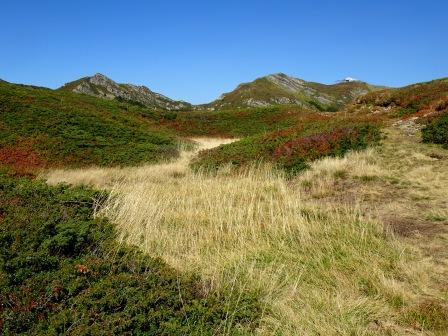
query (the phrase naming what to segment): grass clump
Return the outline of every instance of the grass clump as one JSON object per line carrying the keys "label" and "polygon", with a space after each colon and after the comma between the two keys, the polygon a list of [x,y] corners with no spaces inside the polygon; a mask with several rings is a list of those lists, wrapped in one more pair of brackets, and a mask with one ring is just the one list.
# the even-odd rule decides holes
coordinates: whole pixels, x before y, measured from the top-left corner
{"label": "grass clump", "polygon": [[193,276],[182,275],[158,259],[151,258],[136,249],[117,244],[115,230],[106,220],[92,219],[94,201],[100,194],[84,188],[69,188],[65,186],[49,187],[42,183],[21,179],[11,179],[2,174],[0,180],[0,331],[4,335],[33,334],[109,335],[114,334],[156,334],[175,335],[196,334],[205,335],[245,333],[255,326],[259,312],[256,298],[248,293],[239,293],[237,299],[233,295],[209,291]]}

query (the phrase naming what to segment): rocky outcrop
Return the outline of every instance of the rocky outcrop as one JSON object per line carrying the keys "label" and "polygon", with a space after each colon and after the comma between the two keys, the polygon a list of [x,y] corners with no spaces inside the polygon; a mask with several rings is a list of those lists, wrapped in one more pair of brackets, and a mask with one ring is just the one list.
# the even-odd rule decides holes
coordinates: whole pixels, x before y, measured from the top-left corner
{"label": "rocky outcrop", "polygon": [[183,110],[191,108],[191,104],[181,101],[176,101],[158,93],[151,91],[148,87],[129,84],[120,84],[101,74],[99,72],[93,76],[83,78],[79,80],[65,84],[61,89],[94,96],[107,99],[116,99],[138,103],[145,106],[153,108],[159,108],[169,110]]}

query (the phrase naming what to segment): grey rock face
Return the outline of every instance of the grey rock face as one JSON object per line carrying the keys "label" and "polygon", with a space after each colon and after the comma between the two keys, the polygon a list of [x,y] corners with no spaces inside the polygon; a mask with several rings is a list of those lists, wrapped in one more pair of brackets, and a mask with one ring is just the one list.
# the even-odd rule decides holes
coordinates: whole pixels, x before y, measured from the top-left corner
{"label": "grey rock face", "polygon": [[148,88],[144,86],[139,86],[131,84],[119,84],[107,77],[99,73],[98,73],[93,76],[82,79],[79,84],[72,89],[73,92],[82,93],[107,99],[113,99],[120,98],[124,100],[137,102],[149,107],[160,108],[170,110],[179,110],[191,108],[191,104],[181,101],[175,101],[165,96],[152,91]]}
{"label": "grey rock face", "polygon": [[296,93],[305,89],[306,89],[304,81],[296,78],[285,75],[285,74],[280,73],[278,74],[274,74],[266,76],[266,79],[283,89],[292,93]]}

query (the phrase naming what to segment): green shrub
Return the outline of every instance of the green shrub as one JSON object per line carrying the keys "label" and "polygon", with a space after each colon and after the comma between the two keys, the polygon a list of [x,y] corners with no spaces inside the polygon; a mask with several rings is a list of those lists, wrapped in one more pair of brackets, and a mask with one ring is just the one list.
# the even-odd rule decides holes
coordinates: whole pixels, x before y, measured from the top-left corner
{"label": "green shrub", "polygon": [[417,112],[418,112],[418,108],[414,105],[411,104],[411,105],[404,107],[400,108],[397,112],[397,116],[400,117],[413,114]]}
{"label": "green shrub", "polygon": [[163,112],[161,115],[163,119],[173,121],[171,120],[176,120],[176,119],[178,115],[179,114],[175,112],[171,112],[167,111],[169,112]]}
{"label": "green shrub", "polygon": [[448,148],[448,113],[444,113],[442,116],[432,121],[422,129],[422,137],[424,142],[429,143],[441,144],[446,148]]}
{"label": "green shrub", "polygon": [[92,219],[94,200],[101,196],[97,193],[83,188],[72,189],[65,186],[49,187],[42,183],[21,179],[11,179],[0,173],[0,333],[7,335],[32,334],[115,335],[119,334],[176,335],[202,334],[209,335],[223,331],[224,325],[231,334],[237,328],[249,333],[255,326],[259,311],[257,298],[249,293],[242,293],[241,299],[231,298],[231,294],[212,292],[206,296],[196,277],[181,274],[157,259],[150,258],[133,248],[118,245],[114,240],[115,234],[114,229],[106,220]]}

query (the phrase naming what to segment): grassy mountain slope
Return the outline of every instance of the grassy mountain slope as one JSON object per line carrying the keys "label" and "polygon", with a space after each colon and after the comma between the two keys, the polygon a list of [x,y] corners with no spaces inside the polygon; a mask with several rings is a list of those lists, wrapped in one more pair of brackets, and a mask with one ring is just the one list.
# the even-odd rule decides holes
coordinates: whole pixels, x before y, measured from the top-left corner
{"label": "grassy mountain slope", "polygon": [[165,132],[161,132],[154,124],[164,116],[134,105],[101,99],[78,94],[20,85],[0,83],[0,163],[12,166],[18,171],[43,167],[67,165],[132,165],[142,161],[153,162],[177,155],[177,139]]}
{"label": "grassy mountain slope", "polygon": [[331,118],[331,114],[319,113],[315,111],[295,106],[274,106],[272,107],[246,108],[230,110],[216,111],[195,111],[175,114],[172,118],[167,118],[161,119],[160,123],[161,127],[176,131],[176,133],[186,136],[210,136],[233,137],[242,137],[276,130],[300,124],[306,120],[313,121],[327,120]]}
{"label": "grassy mountain slope", "polygon": [[350,107],[352,110],[363,110],[372,113],[385,115],[393,119],[397,118],[401,119],[396,123],[401,127],[411,133],[415,133],[419,130],[422,130],[423,141],[448,146],[448,78],[445,78],[422,83],[419,83],[396,89],[390,89],[373,92],[359,98],[356,104]]}
{"label": "grassy mountain slope", "polygon": [[133,102],[143,106],[168,110],[180,110],[191,109],[191,104],[181,101],[175,101],[163,95],[154,92],[144,86],[140,86],[129,84],[119,84],[101,74],[98,73],[90,77],[86,77],[67,83],[58,90],[81,93],[102,98]]}
{"label": "grassy mountain slope", "polygon": [[240,84],[234,91],[224,94],[217,100],[209,104],[202,106],[209,109],[226,109],[246,107],[259,107],[277,105],[296,105],[322,111],[336,111],[362,94],[375,90],[375,87],[366,83],[356,81],[331,85],[309,82],[280,73],[270,75],[256,79],[253,82]]}
{"label": "grassy mountain slope", "polygon": [[308,167],[309,162],[326,156],[340,156],[351,150],[365,149],[367,146],[376,144],[381,139],[377,120],[373,122],[331,118],[333,119],[306,121],[297,126],[246,137],[238,141],[201,152],[192,164],[193,168],[217,169],[221,166],[230,164],[235,167],[245,166],[262,161],[271,162],[290,173],[295,173]]}
{"label": "grassy mountain slope", "polygon": [[[305,162],[323,155],[333,155],[341,150],[337,142],[333,141],[337,134],[341,135],[354,129],[361,131],[366,124],[379,126],[391,123],[415,136],[421,129],[424,141],[448,146],[448,79],[441,79],[396,89],[384,89],[371,92],[358,98],[355,103],[347,106],[343,111],[334,113],[318,113],[295,107],[279,107],[242,110],[242,116],[249,116],[247,123],[244,119],[236,120],[239,111],[219,112],[207,119],[207,126],[210,130],[214,124],[231,133],[236,131],[231,125],[240,125],[242,129],[251,129],[250,136],[239,141],[202,152],[192,166],[215,168],[221,165],[230,164],[238,166],[261,160],[274,162],[285,168],[294,170],[298,167],[306,167]],[[375,143],[377,139],[376,131],[364,137],[359,138],[360,143],[353,141],[356,137],[349,136],[350,140],[343,136],[340,140],[354,147],[363,146],[370,142]],[[345,89],[332,91],[334,95],[342,95]],[[342,87],[351,83],[339,83],[332,87]],[[202,124],[197,122],[194,129],[201,129]],[[197,115],[196,120],[204,120]],[[263,118],[263,110],[267,114]],[[315,87],[321,86],[315,83]]]}
{"label": "grassy mountain slope", "polygon": [[[176,139],[169,134],[246,137],[239,141],[203,152],[192,165],[209,168],[229,164],[250,167],[238,170],[221,169],[216,174],[188,169],[188,155],[182,155],[178,161],[157,165],[128,168],[100,168],[63,171],[62,181],[76,183],[97,181],[110,194],[97,205],[96,219],[92,219],[97,192],[63,186],[50,187],[38,182],[0,176],[0,330],[6,334],[163,334],[358,335],[443,335],[448,327],[446,228],[448,222],[447,195],[447,151],[439,146],[422,143],[417,136],[409,137],[391,124],[383,147],[341,156],[351,149],[363,149],[379,140],[378,127],[417,117],[430,118],[427,130],[436,140],[445,134],[444,81],[425,86],[376,92],[379,102],[363,98],[342,112],[325,113],[299,106],[283,106],[235,109],[216,112],[156,112],[134,103],[100,99],[68,92],[0,83],[0,160],[11,165],[24,161],[36,168],[53,165],[122,164],[160,159],[176,154]],[[251,165],[259,160],[273,162],[293,173],[307,167],[308,171],[288,176],[268,164]],[[417,109],[411,113],[400,112],[410,100]],[[382,95],[393,95],[393,102],[381,103]],[[147,255],[125,246],[125,242],[137,247]],[[345,97],[341,88],[337,100]],[[116,225],[113,229],[102,217]]]}
{"label": "grassy mountain slope", "polygon": [[390,115],[401,117],[416,116],[421,117],[430,116],[433,114],[438,114],[448,109],[448,77],[427,82],[419,83],[396,89],[385,89],[369,93],[357,99],[357,103],[353,108],[360,109],[367,107],[379,111],[386,109]]}

